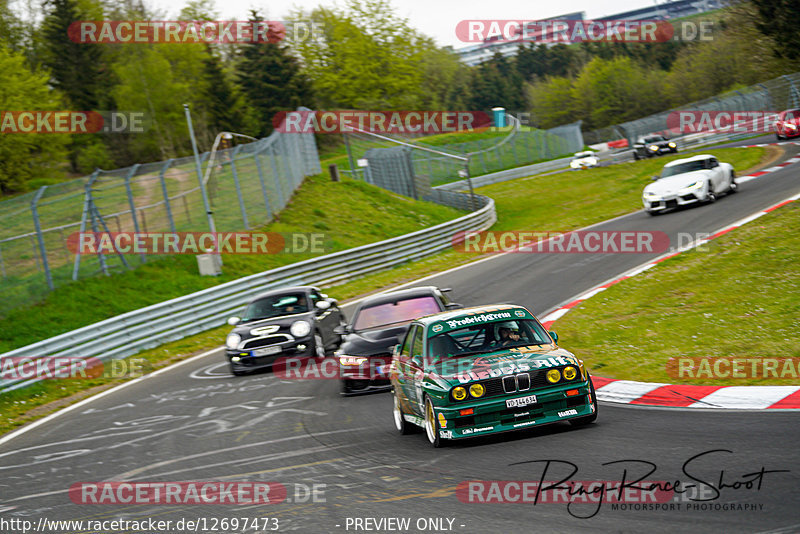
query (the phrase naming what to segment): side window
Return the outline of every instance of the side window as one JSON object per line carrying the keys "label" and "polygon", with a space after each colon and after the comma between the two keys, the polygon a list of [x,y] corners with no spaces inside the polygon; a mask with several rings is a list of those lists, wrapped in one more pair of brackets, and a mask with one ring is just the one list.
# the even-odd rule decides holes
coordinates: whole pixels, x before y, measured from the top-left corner
{"label": "side window", "polygon": [[421,358],[423,353],[423,343],[422,339],[423,329],[418,327],[417,327],[415,331],[413,340],[412,345],[412,357],[416,357]]}
{"label": "side window", "polygon": [[408,360],[411,356],[411,348],[413,337],[419,328],[415,325],[412,325],[409,329],[404,340],[399,354],[399,358],[403,360]]}
{"label": "side window", "polygon": [[716,158],[711,158],[710,161],[711,168],[715,168],[719,166],[719,164]]}

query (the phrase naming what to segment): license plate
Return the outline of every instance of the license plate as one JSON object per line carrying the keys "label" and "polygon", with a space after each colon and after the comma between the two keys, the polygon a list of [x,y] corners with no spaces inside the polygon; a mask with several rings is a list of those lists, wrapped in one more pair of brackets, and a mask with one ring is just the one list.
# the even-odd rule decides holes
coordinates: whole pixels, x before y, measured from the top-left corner
{"label": "license plate", "polygon": [[271,346],[269,347],[260,348],[252,350],[252,356],[256,357],[270,355],[280,353],[282,349],[280,346]]}
{"label": "license plate", "polygon": [[529,396],[511,399],[506,400],[506,404],[508,408],[518,407],[525,406],[536,403],[536,395],[531,395]]}

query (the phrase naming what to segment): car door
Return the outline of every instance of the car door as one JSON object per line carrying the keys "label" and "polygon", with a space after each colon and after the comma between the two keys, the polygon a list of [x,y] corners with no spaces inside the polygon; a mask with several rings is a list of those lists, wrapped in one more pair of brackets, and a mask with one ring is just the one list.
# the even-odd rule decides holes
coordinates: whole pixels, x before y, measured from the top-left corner
{"label": "car door", "polygon": [[424,347],[423,338],[424,328],[418,325],[412,339],[411,354],[408,365],[408,371],[411,378],[407,387],[407,391],[409,402],[414,409],[416,415],[424,418],[424,412],[422,388],[424,373],[423,363]]}
{"label": "car door", "polygon": [[724,188],[724,171],[719,163],[716,158],[709,158],[709,165],[712,172],[712,181],[713,187],[715,192],[721,192]]}
{"label": "car door", "polygon": [[[310,299],[315,315],[316,322],[326,348],[330,348],[335,345],[338,340],[338,336],[332,330],[341,323],[341,312],[336,305],[313,288],[309,294]],[[317,306],[319,302],[324,302],[321,308]]]}
{"label": "car door", "polygon": [[396,371],[396,378],[397,386],[395,393],[403,405],[407,405],[411,403],[408,392],[409,387],[413,388],[412,379],[413,381],[413,372],[410,365],[412,345],[415,333],[419,327],[412,324],[408,330],[397,354],[394,359],[394,364]]}

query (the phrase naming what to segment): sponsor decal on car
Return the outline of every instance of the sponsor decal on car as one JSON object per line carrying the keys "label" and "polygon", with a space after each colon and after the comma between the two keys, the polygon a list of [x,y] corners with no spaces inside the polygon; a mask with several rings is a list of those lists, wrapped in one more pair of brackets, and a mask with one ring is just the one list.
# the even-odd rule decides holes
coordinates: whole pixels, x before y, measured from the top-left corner
{"label": "sponsor decal on car", "polygon": [[537,422],[535,421],[529,421],[525,422],[519,423],[512,425],[516,428],[519,427],[530,426],[528,425],[533,425]]}
{"label": "sponsor decal on car", "polygon": [[490,431],[494,429],[494,428],[495,427],[492,426],[488,427],[481,427],[469,428],[462,430],[462,434],[470,434]]}
{"label": "sponsor decal on car", "polygon": [[443,326],[442,324],[437,324],[432,327],[432,331],[435,333],[438,333],[442,331],[444,327]]}
{"label": "sponsor decal on car", "polygon": [[527,315],[521,310],[515,310],[515,315],[518,317],[524,317]]}
{"label": "sponsor decal on car", "polygon": [[453,435],[452,431],[450,430],[440,430],[439,433],[440,437],[446,439],[452,439]]}
{"label": "sponsor decal on car", "polygon": [[578,415],[578,414],[577,410],[573,409],[569,409],[571,410],[562,411],[558,412],[558,416],[561,417],[571,416],[574,415]]}

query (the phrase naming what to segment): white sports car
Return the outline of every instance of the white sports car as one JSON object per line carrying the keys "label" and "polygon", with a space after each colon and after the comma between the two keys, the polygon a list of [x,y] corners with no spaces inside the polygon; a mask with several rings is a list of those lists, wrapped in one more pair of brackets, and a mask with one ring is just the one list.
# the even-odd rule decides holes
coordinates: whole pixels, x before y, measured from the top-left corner
{"label": "white sports car", "polygon": [[737,188],[733,166],[727,163],[720,163],[714,156],[706,154],[684,159],[673,160],[665,165],[660,176],[653,176],[654,183],[647,185],[644,189],[642,198],[645,211],[651,215],[656,215],[665,210],[699,202],[713,203],[719,194],[726,193],[734,193]]}
{"label": "white sports car", "polygon": [[593,151],[585,151],[576,153],[570,163],[570,167],[574,169],[583,169],[598,166],[599,160]]}

